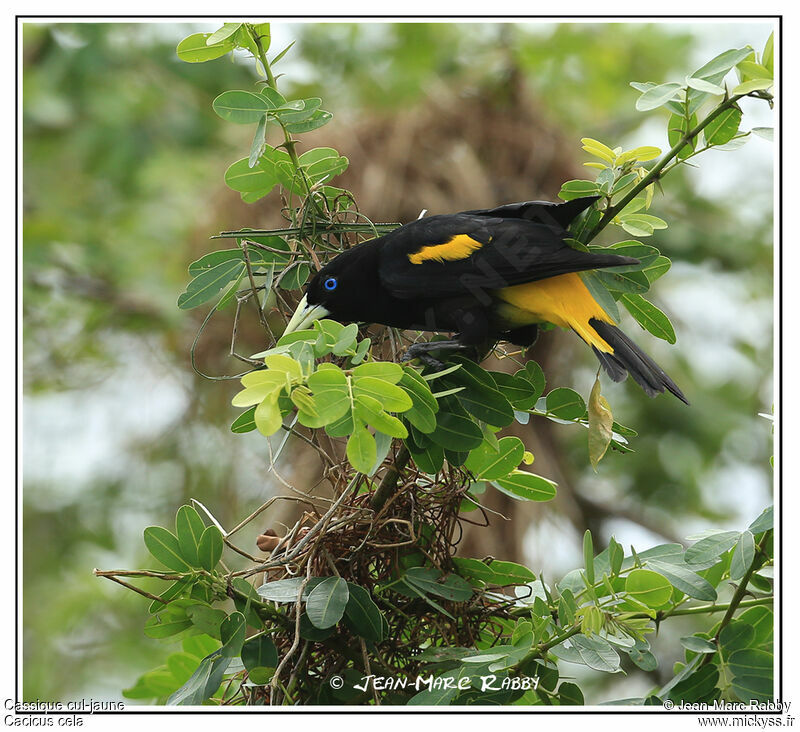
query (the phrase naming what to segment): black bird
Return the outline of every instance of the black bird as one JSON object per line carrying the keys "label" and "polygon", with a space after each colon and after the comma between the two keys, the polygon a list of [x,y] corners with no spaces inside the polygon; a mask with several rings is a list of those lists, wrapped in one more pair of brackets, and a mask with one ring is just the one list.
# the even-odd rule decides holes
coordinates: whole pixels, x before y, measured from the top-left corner
{"label": "black bird", "polygon": [[637,259],[611,254],[593,254],[566,245],[568,224],[597,199],[587,197],[564,203],[521,202],[495,208],[421,218],[339,254],[313,277],[285,333],[305,328],[315,320],[330,316],[340,321],[377,323],[404,329],[457,333],[455,340],[416,344],[408,349],[403,360],[418,358],[428,363],[438,363],[428,355],[430,351],[479,349],[502,339],[526,348],[536,340],[538,323],[547,322],[574,330],[592,349],[613,381],[623,381],[628,372],[650,397],[667,390],[688,404],[682,392],[659,366],[614,325],[614,321],[594,299],[576,272],[638,263]]}

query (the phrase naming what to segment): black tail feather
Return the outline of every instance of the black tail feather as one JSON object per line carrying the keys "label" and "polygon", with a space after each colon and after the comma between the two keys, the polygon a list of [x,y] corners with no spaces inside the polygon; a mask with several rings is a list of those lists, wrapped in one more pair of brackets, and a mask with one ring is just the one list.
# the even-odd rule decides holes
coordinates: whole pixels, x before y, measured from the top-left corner
{"label": "black tail feather", "polygon": [[613,353],[603,353],[595,348],[593,349],[603,367],[614,381],[623,381],[627,371],[650,398],[667,390],[688,405],[688,401],[680,389],[659,366],[617,327],[593,318],[588,322],[603,340],[613,348]]}

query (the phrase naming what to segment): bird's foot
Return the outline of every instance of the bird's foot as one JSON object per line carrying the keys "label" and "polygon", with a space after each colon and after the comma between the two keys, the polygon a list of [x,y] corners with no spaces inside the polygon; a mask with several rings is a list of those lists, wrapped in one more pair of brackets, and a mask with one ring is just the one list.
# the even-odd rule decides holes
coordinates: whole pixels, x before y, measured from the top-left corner
{"label": "bird's foot", "polygon": [[410,346],[402,357],[400,362],[406,362],[415,359],[437,371],[441,370],[445,368],[445,364],[439,360],[430,355],[430,352],[443,350],[454,351],[468,350],[469,347],[455,340],[449,341],[438,341],[421,343],[417,343]]}

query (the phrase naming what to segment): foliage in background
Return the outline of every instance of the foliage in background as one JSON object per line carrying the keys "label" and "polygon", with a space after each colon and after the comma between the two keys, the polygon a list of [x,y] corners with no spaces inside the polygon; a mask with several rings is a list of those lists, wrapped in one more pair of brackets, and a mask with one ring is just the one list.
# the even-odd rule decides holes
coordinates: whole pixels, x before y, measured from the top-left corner
{"label": "foliage in background", "polygon": [[[189,505],[178,510],[175,533],[157,526],[145,530],[146,547],[168,570],[96,572],[128,586],[122,576],[155,577],[173,582],[159,595],[136,589],[153,600],[146,632],[154,638],[185,632],[189,646],[125,693],[135,698],[158,698],[176,704],[235,703],[583,704],[579,686],[561,680],[560,660],[611,673],[620,670],[620,652],[645,671],[658,666],[645,636],[670,615],[725,613],[709,632],[683,638],[687,658],[667,684],[628,704],[772,696],[771,585],[762,570],[772,562],[772,514],[769,508],[743,532],[710,532],[686,550],[678,544],[661,545],[627,556],[615,539],[596,556],[591,531],[584,536],[584,563],[551,588],[528,568],[513,563],[453,557],[453,533],[464,510],[479,509],[483,480],[520,500],[549,501],[556,493],[551,481],[517,467],[533,460],[517,437],[496,438],[497,430],[533,416],[588,426],[590,460],[595,467],[609,446],[625,450],[627,428],[615,424],[597,381],[587,405],[578,393],[562,386],[544,394],[544,373],[531,361],[513,374],[491,373],[464,359],[453,359],[449,369],[431,373],[373,358],[384,344],[360,338],[358,328],[322,320],[312,329],[281,338],[265,353],[235,357],[257,368],[245,374],[234,405],[250,408],[233,423],[235,433],[256,429],[268,437],[284,429],[316,447],[336,495],[326,513],[309,512],[283,538],[271,543],[269,559],[259,559],[233,544],[230,537],[271,505],[270,501],[228,533],[202,504],[211,526]],[[264,312],[284,290],[300,288],[311,270],[374,224],[361,222],[352,195],[327,183],[348,164],[334,149],[318,147],[298,157],[294,135],[330,120],[317,97],[288,101],[278,93],[269,61],[269,25],[228,24],[214,33],[191,36],[178,45],[178,55],[190,63],[211,60],[240,47],[250,50],[267,82],[261,92],[231,91],[217,96],[213,109],[226,120],[257,125],[250,155],[229,167],[226,182],[251,202],[280,186],[289,226],[281,230],[229,232],[240,248],[215,252],[192,264],[193,278],[178,305],[192,308],[223,292],[210,314],[235,300],[234,335],[242,307],[253,304],[267,336],[274,341]],[[569,181],[561,190],[562,199],[597,194],[598,204],[572,229],[574,247],[585,248],[610,222],[642,238],[667,224],[648,213],[654,185],[668,172],[700,152],[740,138],[738,100],[749,95],[771,101],[771,41],[760,58],[749,48],[725,52],[685,79],[685,84],[637,84],[640,111],[669,106],[670,151],[644,146],[626,152],[585,137],[583,148],[599,159],[597,180]],[[640,259],[639,265],[584,277],[588,287],[612,315],[618,300],[649,332],[673,343],[675,335],[667,316],[640,295],[671,266],[656,248],[627,239],[614,247]],[[430,689],[416,693],[360,689],[356,681],[374,675],[434,674]],[[225,545],[255,564],[239,571],[220,563]],[[732,598],[718,603],[717,589],[725,579],[736,583]],[[265,142],[269,124],[278,126],[282,142],[274,148]],[[345,459],[339,456],[328,438],[348,436]],[[381,334],[394,357],[402,333]],[[721,84],[735,66],[740,78],[731,93]],[[497,684],[488,695],[475,690],[487,677]],[[231,614],[213,605],[231,598],[236,608]],[[264,572],[266,581],[257,588],[246,579]],[[526,677],[536,678],[535,689],[522,684]],[[398,452],[385,463],[394,441]],[[515,587],[516,599],[500,590]]]}
{"label": "foliage in background", "polygon": [[[198,322],[174,307],[186,279],[186,264],[208,250],[207,234],[238,220],[261,227],[270,205],[243,210],[220,173],[248,151],[254,127],[220,124],[209,103],[221,89],[249,89],[254,77],[251,63],[184,64],[175,57],[176,41],[200,28],[169,24],[23,23],[22,45],[24,208],[23,282],[25,418],[23,698],[112,698],[134,673],[155,666],[178,641],[141,638],[141,598],[91,578],[92,566],[147,566],[140,527],[163,519],[191,497],[204,501],[227,526],[274,490],[277,481],[263,481],[263,443],[257,432],[230,440],[230,392],[209,381],[187,378],[187,350]],[[597,477],[587,463],[585,430],[555,425],[552,445],[563,457],[562,500],[547,504],[543,522],[534,521],[526,539],[526,555],[536,568],[541,555],[565,572],[580,553],[569,495],[573,489],[596,500],[584,514],[598,546],[638,531],[627,519],[641,517],[677,538],[701,525],[739,526],[769,498],[769,431],[757,415],[770,400],[772,250],[770,176],[741,178],[736,166],[754,174],[769,166],[769,143],[754,139],[741,152],[710,154],[708,176],[677,168],[655,212],[671,224],[650,239],[677,261],[671,276],[659,281],[655,305],[668,312],[680,336],[679,348],[651,340],[652,355],[682,384],[696,384],[691,411],[668,399],[649,400],[623,385],[608,387],[616,415],[629,424],[648,425],[624,459],[605,460]],[[303,24],[274,30],[288,40],[297,37],[280,82],[287,98],[324,97],[335,121],[315,133],[318,145],[344,139],[354,128],[371,151],[376,131],[391,128],[378,102],[392,102],[391,90],[413,64],[419,84],[402,99],[403,110],[432,109],[440,98],[456,110],[480,93],[483,107],[521,116],[520,101],[568,137],[537,137],[544,162],[553,143],[568,151],[583,133],[599,139],[668,146],[651,125],[644,140],[635,131],[654,116],[635,113],[629,79],[671,80],[733,33],[747,40],[770,33],[765,24],[694,26],[645,24],[507,25],[508,42],[497,44],[500,25],[447,25],[450,62],[430,65],[430,55],[414,53],[415,39],[428,37],[420,24]],[[595,373],[566,336],[540,339],[551,354],[550,378],[588,391]],[[513,187],[515,197],[554,197],[559,185],[547,178],[542,188],[481,157],[482,162]],[[655,643],[672,665],[678,636],[701,628],[687,615],[679,624],[664,626]],[[609,698],[618,675],[595,675],[580,683],[589,699]],[[212,325],[201,363],[219,369],[227,346]],[[328,59],[345,51],[363,68],[343,75]],[[406,216],[415,216],[427,201],[411,191],[400,201]],[[726,170],[741,185],[715,196]],[[719,296],[696,311],[686,311],[708,289]],[[260,347],[255,329],[241,333],[253,352]],[[518,99],[504,97],[515,78],[523,91]],[[350,142],[332,144],[356,159]],[[525,139],[511,142],[516,155],[524,154]],[[626,666],[633,683],[645,673]],[[360,193],[370,181],[347,185]]]}

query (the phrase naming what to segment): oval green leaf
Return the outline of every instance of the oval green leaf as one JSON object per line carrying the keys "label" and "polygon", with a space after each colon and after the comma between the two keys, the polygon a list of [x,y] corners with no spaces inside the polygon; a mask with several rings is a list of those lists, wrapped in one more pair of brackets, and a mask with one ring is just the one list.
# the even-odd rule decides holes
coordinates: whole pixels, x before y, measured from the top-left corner
{"label": "oval green leaf", "polygon": [[314,626],[320,629],[324,629],[335,626],[341,619],[344,614],[349,598],[348,582],[339,577],[329,577],[318,584],[310,593],[306,605],[306,611],[309,619]]}

